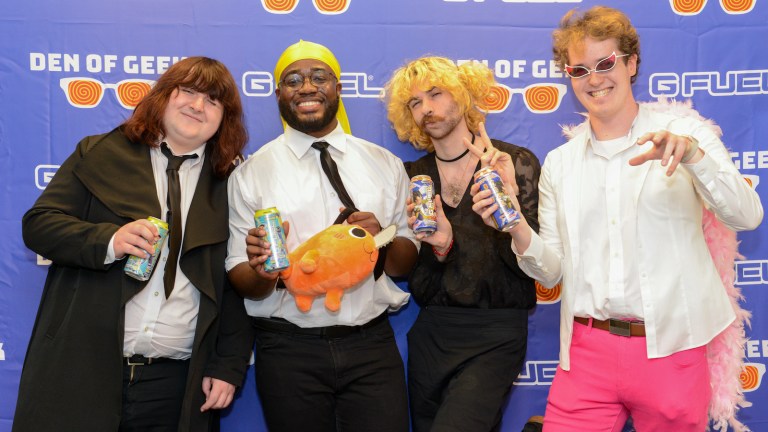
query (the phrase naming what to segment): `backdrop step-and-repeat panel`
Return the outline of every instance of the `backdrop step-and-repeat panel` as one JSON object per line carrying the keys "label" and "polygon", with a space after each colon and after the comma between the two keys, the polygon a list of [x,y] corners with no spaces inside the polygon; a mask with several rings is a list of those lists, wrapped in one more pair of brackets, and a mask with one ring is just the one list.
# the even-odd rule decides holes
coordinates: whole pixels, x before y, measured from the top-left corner
{"label": "backdrop step-and-repeat panel", "polygon": [[[568,81],[551,60],[551,32],[565,11],[605,3],[626,11],[641,32],[642,64],[634,92],[639,101],[663,97],[692,100],[696,109],[722,126],[725,142],[746,179],[764,197],[761,177],[768,164],[768,61],[763,48],[768,40],[768,4],[754,0],[631,0],[598,2],[587,0],[163,0],[98,1],[8,0],[0,4],[0,229],[6,239],[0,266],[0,432],[10,431],[19,378],[48,263],[24,247],[19,221],[82,137],[108,131],[129,116],[144,83],[151,83],[174,62],[186,56],[205,55],[225,62],[240,85],[251,139],[246,152],[251,153],[281,132],[271,72],[282,49],[302,38],[324,44],[333,49],[342,66],[343,95],[354,134],[385,146],[406,161],[421,155],[395,138],[379,96],[392,71],[408,60],[427,54],[443,55],[458,61],[483,61],[493,70],[498,81],[496,104],[487,121],[490,136],[530,148],[542,161],[548,152],[564,142],[558,125],[581,122],[581,107],[570,92]],[[748,364],[742,379],[747,398],[755,404],[741,411],[740,418],[756,431],[768,430],[768,393],[762,384],[768,352],[768,330],[765,285],[768,281],[768,244],[765,227],[739,236],[743,260],[736,263],[736,281],[754,315],[745,354]],[[559,288],[549,291],[539,290],[539,304],[531,314],[528,357],[505,410],[503,431],[519,431],[528,416],[542,413],[557,363]],[[237,400],[222,420],[224,431],[265,431],[251,371]],[[408,357],[405,336],[418,310],[413,302],[392,318],[403,357]]]}

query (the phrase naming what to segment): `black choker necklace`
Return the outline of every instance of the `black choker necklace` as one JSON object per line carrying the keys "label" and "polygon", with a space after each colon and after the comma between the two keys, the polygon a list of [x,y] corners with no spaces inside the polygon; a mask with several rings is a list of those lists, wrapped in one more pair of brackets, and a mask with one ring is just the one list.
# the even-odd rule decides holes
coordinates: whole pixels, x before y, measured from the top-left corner
{"label": "black choker necklace", "polygon": [[[452,159],[444,159],[438,156],[436,152],[435,153],[435,158],[443,162],[448,163],[454,162],[459,160],[461,159],[469,153],[469,149],[466,149],[465,151],[458,156]],[[474,144],[475,139],[475,135],[473,134],[472,136],[471,143]]]}

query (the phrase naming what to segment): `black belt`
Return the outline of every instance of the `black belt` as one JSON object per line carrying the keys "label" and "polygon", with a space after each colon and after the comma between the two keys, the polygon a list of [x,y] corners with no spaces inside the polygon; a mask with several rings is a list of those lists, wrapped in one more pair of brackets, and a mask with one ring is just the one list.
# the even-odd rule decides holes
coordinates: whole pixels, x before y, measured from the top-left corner
{"label": "black belt", "polygon": [[162,357],[148,358],[142,355],[136,354],[129,357],[123,357],[123,364],[127,366],[146,366],[166,362],[181,362],[186,360],[181,360]]}
{"label": "black belt", "polygon": [[388,320],[388,314],[385,312],[372,320],[362,325],[356,326],[343,326],[339,325],[335,326],[306,328],[300,327],[281,318],[253,318],[253,325],[258,329],[266,330],[275,332],[307,335],[332,339],[343,338],[358,333],[362,330],[373,327]]}

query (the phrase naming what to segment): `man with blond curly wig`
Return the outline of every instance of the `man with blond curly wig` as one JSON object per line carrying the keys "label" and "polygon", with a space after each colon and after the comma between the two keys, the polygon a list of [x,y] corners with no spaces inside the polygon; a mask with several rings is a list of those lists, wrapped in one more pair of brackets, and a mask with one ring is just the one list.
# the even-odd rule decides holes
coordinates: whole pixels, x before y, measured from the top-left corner
{"label": "man with blond curly wig", "polygon": [[[428,236],[418,233],[417,238],[432,247],[422,247],[409,280],[410,291],[422,310],[409,334],[408,380],[413,430],[417,432],[430,430],[489,431],[499,429],[504,405],[514,380],[520,372],[526,352],[528,311],[536,304],[534,281],[521,271],[509,246],[509,236],[485,225],[480,217],[472,212],[472,200],[467,192],[474,173],[481,165],[481,159],[513,159],[522,210],[534,225],[537,217],[539,162],[533,153],[524,148],[488,138],[484,128],[484,102],[494,84],[492,72],[482,63],[468,63],[458,66],[444,57],[422,57],[397,70],[386,87],[388,115],[400,139],[429,152],[419,160],[405,164],[409,176],[428,175],[434,180],[438,231]],[[481,157],[469,153],[470,142],[487,150]],[[414,225],[413,204],[409,202],[409,225]]]}

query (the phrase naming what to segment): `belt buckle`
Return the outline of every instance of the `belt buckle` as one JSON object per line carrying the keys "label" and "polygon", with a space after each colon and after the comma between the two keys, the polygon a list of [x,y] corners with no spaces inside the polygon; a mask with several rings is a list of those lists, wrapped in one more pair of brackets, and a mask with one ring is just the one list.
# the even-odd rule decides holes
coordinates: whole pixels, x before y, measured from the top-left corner
{"label": "belt buckle", "polygon": [[609,332],[615,335],[627,337],[631,337],[631,324],[630,322],[614,319],[609,319]]}
{"label": "belt buckle", "polygon": [[132,356],[127,358],[127,365],[132,366],[141,366],[148,365],[152,363],[152,359],[150,358],[144,358],[145,362],[144,361],[140,362],[132,362],[131,359],[135,356]]}

